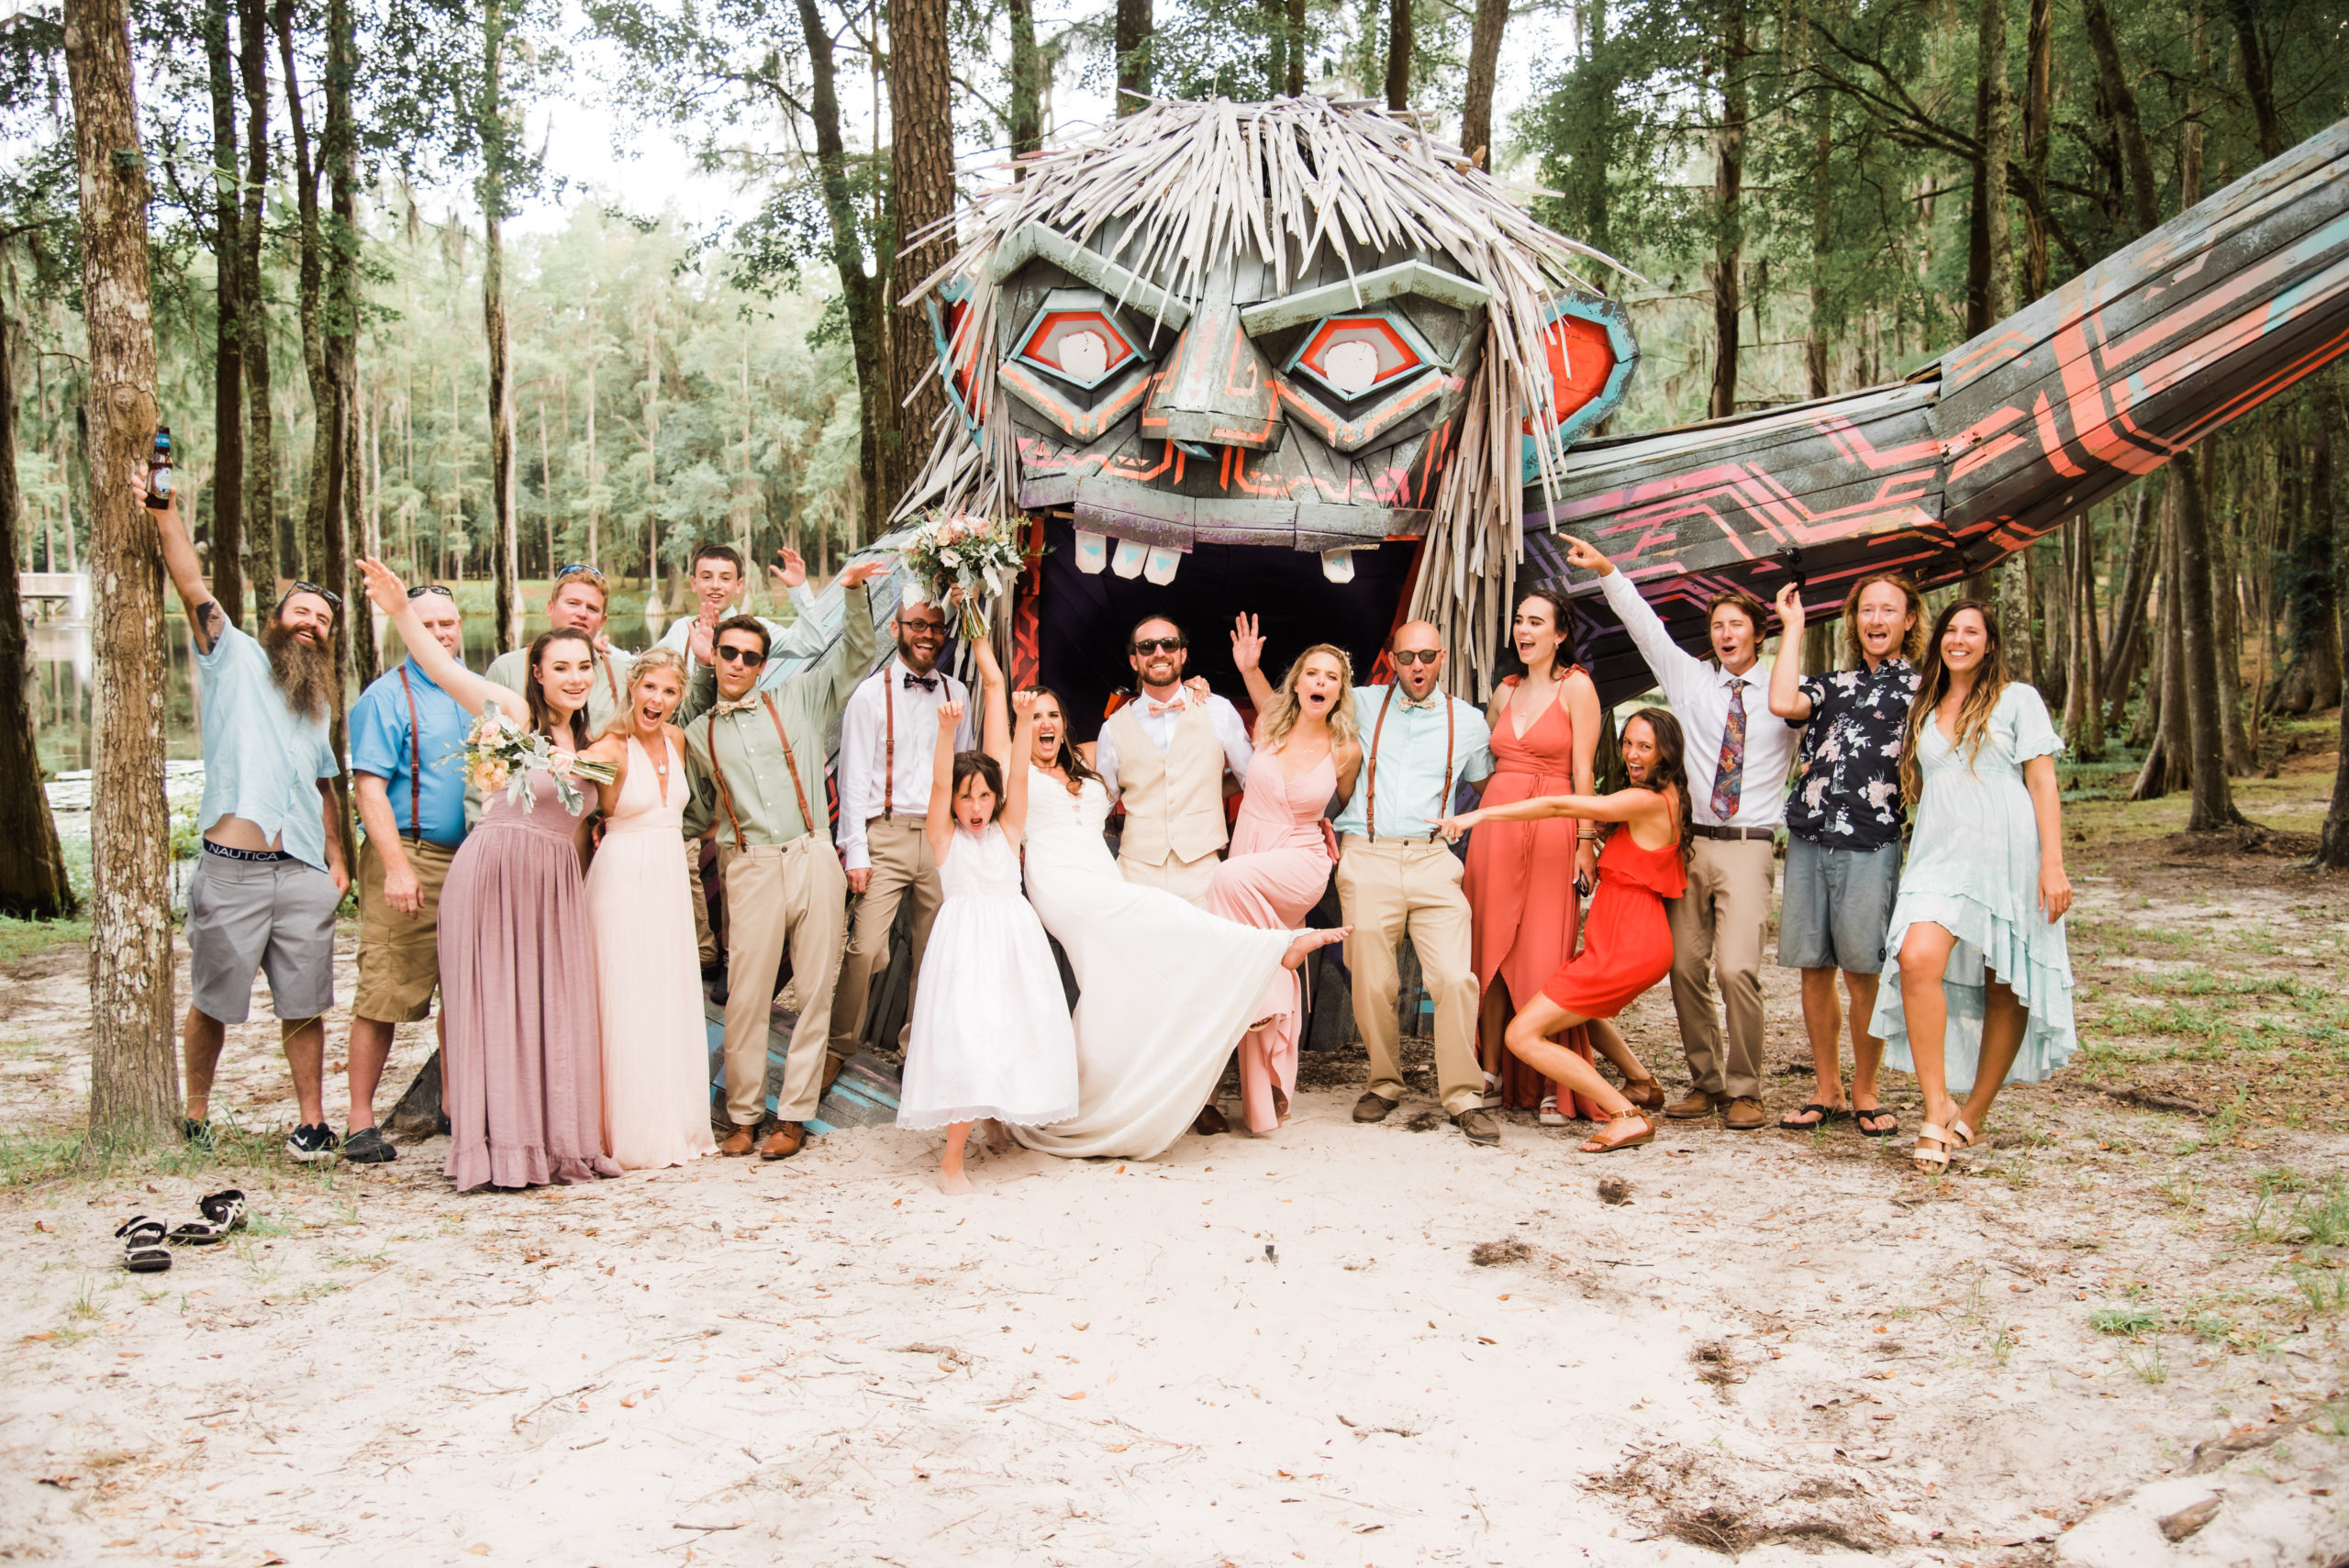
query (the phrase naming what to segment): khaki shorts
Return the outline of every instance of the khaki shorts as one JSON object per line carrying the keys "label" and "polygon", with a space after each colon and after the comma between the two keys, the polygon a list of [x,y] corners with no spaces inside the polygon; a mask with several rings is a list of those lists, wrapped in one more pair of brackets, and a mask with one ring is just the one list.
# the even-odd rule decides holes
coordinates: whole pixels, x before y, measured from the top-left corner
{"label": "khaki shorts", "polygon": [[267,859],[219,855],[200,851],[189,886],[186,936],[191,953],[192,1001],[199,1013],[222,1024],[242,1024],[250,1017],[252,983],[257,970],[269,978],[274,1014],[283,1021],[298,1022],[320,1016],[333,1007],[333,920],[342,895],[327,873],[286,855]]}
{"label": "khaki shorts", "polygon": [[394,909],[384,900],[385,864],[372,838],[362,844],[359,861],[359,901],[361,926],[354,1016],[380,1022],[417,1022],[428,1018],[439,978],[437,939],[438,907],[446,876],[456,851],[427,841],[402,840],[402,848],[417,877],[422,896],[421,911],[412,917]]}

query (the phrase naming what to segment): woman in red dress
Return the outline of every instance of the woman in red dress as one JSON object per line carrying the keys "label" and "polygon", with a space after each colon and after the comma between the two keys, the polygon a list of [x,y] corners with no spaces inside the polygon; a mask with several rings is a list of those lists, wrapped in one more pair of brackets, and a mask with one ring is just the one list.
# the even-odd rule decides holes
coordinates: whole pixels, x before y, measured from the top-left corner
{"label": "woman in red dress", "polygon": [[[1559,1086],[1503,1049],[1508,1020],[1574,952],[1582,896],[1597,863],[1595,824],[1555,817],[1536,822],[1499,818],[1469,840],[1463,887],[1473,912],[1473,962],[1482,994],[1478,1034],[1488,1105],[1538,1110],[1544,1125],[1564,1125],[1569,1114],[1595,1118],[1598,1106],[1586,1097],[1562,1106]],[[1577,662],[1571,616],[1561,594],[1536,587],[1522,594],[1513,615],[1510,647],[1520,672],[1505,676],[1488,711],[1494,771],[1481,799],[1486,809],[1550,795],[1594,795],[1593,760],[1602,719],[1595,684]],[[1643,1109],[1662,1107],[1662,1089],[1609,1025],[1567,1029],[1561,1042],[1588,1063],[1594,1041],[1622,1073],[1627,1093]]]}
{"label": "woman in red dress", "polygon": [[1621,752],[1631,786],[1610,795],[1550,795],[1465,813],[1440,824],[1448,840],[1486,821],[1530,822],[1562,817],[1616,824],[1598,862],[1598,880],[1581,955],[1563,964],[1518,1012],[1506,1029],[1505,1043],[1511,1055],[1596,1106],[1608,1124],[1581,1148],[1586,1153],[1601,1153],[1652,1141],[1654,1125],[1585,1059],[1553,1038],[1586,1023],[1610,1018],[1670,972],[1673,942],[1662,900],[1684,894],[1687,845],[1684,745],[1678,723],[1667,711],[1652,707],[1638,711],[1624,726]]}

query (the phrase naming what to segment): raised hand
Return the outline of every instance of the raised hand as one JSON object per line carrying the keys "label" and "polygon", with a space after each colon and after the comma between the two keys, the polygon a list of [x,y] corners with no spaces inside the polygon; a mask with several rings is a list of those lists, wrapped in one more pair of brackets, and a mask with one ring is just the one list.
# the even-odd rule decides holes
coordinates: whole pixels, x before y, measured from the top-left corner
{"label": "raised hand", "polygon": [[714,633],[712,626],[697,618],[688,629],[687,636],[689,655],[698,663],[706,665],[714,664]]}
{"label": "raised hand", "polygon": [[887,562],[870,561],[851,565],[842,570],[836,581],[843,589],[863,584],[873,578],[883,574],[889,569]]}
{"label": "raised hand", "polygon": [[975,665],[981,676],[983,684],[991,687],[1002,685],[1004,675],[993,648],[991,638],[984,635],[972,639],[972,650]]}
{"label": "raised hand", "polygon": [[941,705],[938,714],[939,726],[941,736],[948,738],[951,746],[951,739],[963,716],[964,709],[962,704],[950,699]]}
{"label": "raised hand", "polygon": [[1779,617],[1784,634],[1789,637],[1798,636],[1806,621],[1799,585],[1791,581],[1781,586],[1774,598],[1774,607]]}
{"label": "raised hand", "polygon": [[1040,694],[1033,690],[1022,690],[1012,695],[1009,699],[1011,708],[1015,716],[1015,722],[1031,717],[1038,701]]}
{"label": "raised hand", "polygon": [[1571,565],[1593,572],[1602,576],[1611,573],[1615,569],[1610,558],[1586,540],[1569,537],[1567,543],[1567,557]]}
{"label": "raised hand", "polygon": [[359,562],[366,591],[373,604],[386,616],[395,617],[408,604],[406,584],[381,561],[372,558],[362,558]]}
{"label": "raised hand", "polygon": [[807,570],[804,559],[796,551],[786,547],[776,550],[775,554],[780,564],[770,564],[766,569],[785,592],[804,585],[807,581]]}
{"label": "raised hand", "polygon": [[1265,640],[1260,633],[1258,617],[1254,614],[1241,613],[1236,617],[1231,638],[1232,657],[1236,667],[1243,673],[1261,668],[1261,658]]}

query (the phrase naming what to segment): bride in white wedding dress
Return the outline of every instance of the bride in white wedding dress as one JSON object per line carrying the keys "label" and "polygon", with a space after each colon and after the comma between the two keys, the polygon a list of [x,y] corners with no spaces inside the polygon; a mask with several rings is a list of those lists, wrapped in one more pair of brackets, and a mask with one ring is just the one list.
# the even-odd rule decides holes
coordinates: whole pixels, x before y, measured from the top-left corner
{"label": "bride in white wedding dress", "polygon": [[1252,928],[1211,916],[1166,892],[1125,882],[1102,836],[1110,804],[1105,788],[1064,741],[1065,723],[1057,696],[1041,691],[1034,709],[1032,748],[1013,765],[1030,765],[1024,873],[1030,901],[1069,957],[1081,994],[1074,1017],[1079,1071],[1079,1113],[1052,1125],[1011,1129],[1022,1145],[1062,1157],[1152,1158],[1171,1145],[1196,1118],[1279,966],[1296,967],[1314,948],[1343,938],[1343,929],[1295,933]]}

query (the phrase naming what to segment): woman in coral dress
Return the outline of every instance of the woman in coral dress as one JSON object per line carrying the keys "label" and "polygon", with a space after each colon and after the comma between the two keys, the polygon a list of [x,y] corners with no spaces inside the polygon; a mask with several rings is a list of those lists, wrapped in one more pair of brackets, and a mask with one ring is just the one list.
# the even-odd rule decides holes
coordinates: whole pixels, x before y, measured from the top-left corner
{"label": "woman in coral dress", "polygon": [[669,649],[653,649],[629,666],[627,707],[614,716],[590,754],[616,769],[615,783],[599,786],[606,824],[584,888],[598,982],[605,1145],[618,1165],[629,1170],[681,1165],[716,1151],[710,1125],[711,1073],[690,888],[677,854],[687,790],[682,732],[668,721],[685,695],[685,659]]}
{"label": "woman in coral dress", "polygon": [[1631,787],[1605,796],[1554,795],[1471,811],[1439,825],[1450,840],[1483,823],[1570,817],[1616,824],[1598,860],[1598,878],[1583,951],[1550,975],[1511,1020],[1504,1036],[1507,1050],[1596,1107],[1607,1125],[1581,1149],[1598,1154],[1653,1140],[1653,1123],[1580,1055],[1559,1043],[1559,1036],[1579,1025],[1611,1018],[1669,973],[1674,950],[1663,900],[1686,892],[1687,795],[1682,736],[1676,720],[1663,709],[1644,708],[1625,723],[1621,751]]}
{"label": "woman in coral dress", "polygon": [[[1308,649],[1292,663],[1282,684],[1260,707],[1252,760],[1227,861],[1218,868],[1208,895],[1208,908],[1225,918],[1266,929],[1293,930],[1321,899],[1334,865],[1333,842],[1326,815],[1332,803],[1350,796],[1362,755],[1348,699],[1353,684],[1350,660],[1342,650],[1323,643]],[[1252,1132],[1268,1133],[1286,1119],[1295,1086],[1302,1015],[1297,975],[1285,970],[1273,976],[1238,1054],[1243,1112]],[[1248,617],[1234,639],[1252,638],[1252,656],[1262,650]]]}
{"label": "woman in coral dress", "polygon": [[[1486,1104],[1537,1110],[1545,1125],[1597,1115],[1597,1104],[1585,1097],[1563,1104],[1559,1087],[1503,1049],[1507,1022],[1574,953],[1582,896],[1597,862],[1595,824],[1567,817],[1531,821],[1492,820],[1470,840],[1463,884],[1473,912],[1473,960],[1480,988],[1479,1045],[1486,1077]],[[1512,618],[1511,648],[1522,672],[1505,676],[1488,714],[1495,768],[1481,804],[1496,807],[1548,795],[1595,795],[1593,760],[1602,717],[1595,684],[1577,662],[1569,613],[1560,594],[1538,587],[1522,594]],[[1663,1091],[1611,1026],[1604,1022],[1568,1030],[1560,1043],[1592,1062],[1594,1041],[1623,1073],[1627,1095],[1642,1108],[1661,1108]]]}

